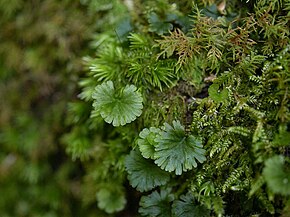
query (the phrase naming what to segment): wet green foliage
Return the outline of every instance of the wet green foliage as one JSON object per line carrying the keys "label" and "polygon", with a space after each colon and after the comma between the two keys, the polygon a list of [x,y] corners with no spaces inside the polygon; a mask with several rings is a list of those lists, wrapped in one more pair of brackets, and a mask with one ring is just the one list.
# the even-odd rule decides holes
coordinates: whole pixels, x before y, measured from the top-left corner
{"label": "wet green foliage", "polygon": [[[90,105],[97,105],[92,94],[95,88],[110,80],[120,89],[133,84],[143,96],[143,108],[141,116],[123,127],[114,127],[105,123],[100,115],[90,108],[84,121],[77,123],[84,125],[93,133],[103,135],[103,145],[94,144],[97,153],[91,155],[90,163],[96,172],[103,168],[108,168],[107,172],[94,176],[91,168],[85,172],[95,183],[102,183],[114,177],[122,187],[127,183],[126,177],[132,186],[142,193],[139,211],[143,216],[201,216],[232,215],[240,216],[286,214],[289,209],[288,203],[289,173],[289,64],[290,60],[289,29],[289,1],[198,1],[195,5],[187,1],[174,2],[159,0],[132,4],[128,9],[131,30],[127,29],[127,38],[120,38],[115,29],[119,28],[117,23],[115,28],[104,32],[95,40],[96,48],[96,56],[86,58],[88,69],[88,76],[79,82],[82,89],[79,97]],[[118,114],[125,117],[132,111],[124,110]],[[129,195],[126,203],[139,197]],[[101,191],[101,187],[95,184],[95,192]]]}
{"label": "wet green foliage", "polygon": [[[163,0],[129,1],[83,0],[77,11],[85,9],[88,16],[79,12],[77,21],[68,20],[77,13],[70,12],[62,19],[77,22],[75,30],[58,17],[51,23],[39,15],[39,20],[30,18],[32,23],[48,22],[48,26],[41,24],[36,25],[33,36],[21,17],[15,21],[21,7],[16,4],[6,11],[5,18],[1,22],[7,24],[3,43],[0,47],[0,56],[3,70],[1,90],[1,128],[0,141],[4,148],[1,152],[1,181],[8,196],[0,204],[6,215],[37,215],[48,206],[52,216],[88,215],[97,216],[164,216],[168,217],[207,216],[287,216],[290,211],[289,137],[290,133],[289,91],[290,75],[290,1],[242,0],[225,1],[211,0],[189,1],[185,0],[177,1]],[[29,184],[30,188],[24,188],[25,193],[15,201],[19,188],[12,185]],[[83,46],[84,40],[91,32],[95,33],[90,41],[90,45]],[[31,204],[31,194],[36,198],[45,198]],[[69,160],[62,151],[63,147],[74,162]],[[17,209],[11,209],[7,204],[16,203]],[[86,66],[81,69],[81,55]],[[50,8],[55,9],[53,2],[48,0]],[[67,6],[70,1],[63,1],[60,5]],[[14,30],[16,39],[9,40]],[[22,25],[23,33],[15,31]],[[9,44],[16,50],[4,48]],[[67,205],[65,209],[59,209],[63,203]],[[79,21],[83,15],[85,22]],[[78,74],[83,70],[87,74]],[[40,9],[46,4],[39,4]],[[27,39],[20,39],[27,34]]]}
{"label": "wet green foliage", "polygon": [[[78,163],[73,164],[70,157],[65,156],[65,146],[61,143],[60,139],[68,130],[65,126],[64,120],[67,115],[67,104],[76,97],[78,92],[76,82],[81,75],[83,70],[82,57],[90,52],[88,48],[91,37],[97,27],[94,20],[105,16],[100,14],[88,15],[88,6],[77,1],[41,0],[32,1],[18,0],[7,1],[3,0],[0,5],[0,107],[0,216],[6,217],[23,216],[48,216],[52,217],[65,216],[89,216],[96,213],[96,209],[86,209],[82,206],[80,177],[82,172]],[[87,131],[80,128],[69,138],[73,140],[73,146],[83,145],[88,146]]]}

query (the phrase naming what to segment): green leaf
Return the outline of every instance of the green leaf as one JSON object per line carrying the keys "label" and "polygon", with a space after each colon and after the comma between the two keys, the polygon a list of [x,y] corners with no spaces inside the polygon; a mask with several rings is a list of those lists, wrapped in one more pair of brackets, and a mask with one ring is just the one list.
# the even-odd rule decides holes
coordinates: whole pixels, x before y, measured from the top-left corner
{"label": "green leaf", "polygon": [[119,22],[117,26],[116,25],[116,30],[115,30],[118,37],[121,41],[122,42],[124,42],[127,38],[129,34],[132,30],[133,27],[132,26],[131,21],[129,17],[127,17],[125,18]]}
{"label": "green leaf", "polygon": [[166,189],[168,190],[161,190],[159,194],[157,191],[152,192],[150,195],[146,196],[142,196],[140,203],[139,213],[143,216],[158,217],[168,217],[172,216],[171,211],[171,203],[174,199],[174,195],[170,193],[170,190]]}
{"label": "green leaf", "polygon": [[132,186],[137,188],[137,190],[142,192],[151,190],[156,187],[159,186],[166,184],[169,180],[170,178],[170,174],[162,170],[157,166],[150,160],[147,160],[142,157],[139,151],[131,151],[130,155],[127,156],[125,160],[125,166],[128,173],[128,178]]}
{"label": "green leaf", "polygon": [[156,144],[154,157],[156,164],[166,171],[170,172],[175,171],[175,175],[181,175],[183,171],[191,170],[193,167],[197,167],[196,159],[201,163],[205,161],[206,159],[204,155],[205,151],[202,147],[202,143],[200,138],[196,136],[192,135],[187,136],[184,128],[179,121],[173,121],[173,127],[166,123],[165,123],[163,127],[163,131],[158,134],[155,140]]}
{"label": "green leaf", "polygon": [[225,87],[223,90],[219,90],[219,88],[220,88],[218,84],[213,84],[209,87],[208,91],[210,98],[216,102],[217,103],[221,103],[225,101],[228,97],[229,92]]}
{"label": "green leaf", "polygon": [[213,5],[210,5],[203,9],[205,10],[202,10],[202,14],[203,14],[208,17],[210,17],[214,19],[217,19],[220,15],[218,10],[217,9],[217,5],[215,4],[211,4]]}
{"label": "green leaf", "polygon": [[286,168],[285,157],[281,155],[277,155],[273,157],[266,160],[264,169],[263,170],[263,175],[268,186],[274,193],[279,193],[283,195],[290,195],[290,167]]}
{"label": "green leaf", "polygon": [[119,189],[116,189],[116,187],[110,187],[112,188],[106,187],[108,188],[103,188],[98,191],[96,195],[98,202],[98,207],[103,210],[104,210],[108,213],[112,213],[117,212],[123,210],[126,204],[126,200],[124,192]]}
{"label": "green leaf", "polygon": [[137,141],[140,150],[143,157],[148,159],[149,158],[154,158],[155,148],[156,142],[154,141],[158,133],[162,131],[158,128],[152,127],[149,129],[145,128],[140,132],[139,137],[140,137]]}
{"label": "green leaf", "polygon": [[155,32],[160,35],[167,33],[171,30],[172,30],[173,26],[172,24],[167,21],[172,19],[168,19],[163,20],[154,12],[153,12],[149,14],[148,23],[149,21],[149,29],[151,32]]}
{"label": "green leaf", "polygon": [[117,126],[124,125],[133,121],[139,116],[141,115],[143,106],[142,103],[143,99],[140,93],[136,91],[137,88],[133,85],[126,85],[126,87],[118,91],[115,89],[112,81],[108,81],[96,86],[95,90],[92,96],[94,100],[93,106],[97,113],[99,113],[104,120],[108,123],[112,123],[113,126]]}
{"label": "green leaf", "polygon": [[195,217],[193,216],[201,217],[205,217],[210,216],[210,209],[209,211],[206,207],[197,204],[192,194],[192,193],[189,192],[185,195],[181,195],[180,200],[174,201],[172,208],[173,208],[173,213],[174,217]]}

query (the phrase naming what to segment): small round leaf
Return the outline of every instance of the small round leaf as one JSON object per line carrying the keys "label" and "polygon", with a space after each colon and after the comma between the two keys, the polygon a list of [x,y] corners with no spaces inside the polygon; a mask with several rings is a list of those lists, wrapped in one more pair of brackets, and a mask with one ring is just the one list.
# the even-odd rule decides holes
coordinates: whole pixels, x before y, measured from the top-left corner
{"label": "small round leaf", "polygon": [[124,125],[133,121],[142,114],[143,105],[142,104],[143,99],[140,93],[136,91],[138,89],[133,85],[127,85],[122,89],[118,91],[115,89],[112,81],[107,81],[96,87],[92,97],[94,100],[93,106],[96,112],[101,115],[101,116],[107,123],[111,123],[115,126]]}
{"label": "small round leaf", "polygon": [[151,190],[156,187],[159,186],[164,185],[168,182],[170,178],[170,174],[165,171],[160,169],[157,165],[155,165],[153,161],[149,159],[148,160],[142,157],[139,151],[131,151],[130,155],[127,156],[125,160],[125,166],[128,173],[128,178],[132,186],[137,188],[137,190],[142,192]]}
{"label": "small round leaf", "polygon": [[205,155],[204,157],[205,151],[202,147],[202,143],[200,138],[196,136],[192,135],[186,135],[184,128],[179,121],[173,121],[173,127],[166,123],[164,124],[163,129],[155,139],[156,144],[154,157],[156,164],[166,171],[170,172],[175,171],[175,175],[181,175],[184,171],[190,170],[194,167],[197,167],[197,163],[196,160],[202,163],[206,160]]}
{"label": "small round leaf", "polygon": [[153,159],[154,158],[155,148],[156,142],[154,141],[156,137],[157,134],[162,130],[158,129],[160,128],[150,127],[150,129],[145,128],[139,133],[139,137],[137,141],[139,148],[143,157],[147,159],[149,158]]}
{"label": "small round leaf", "polygon": [[269,188],[275,193],[279,193],[283,195],[290,195],[290,171],[289,167],[286,167],[285,157],[281,155],[278,155],[273,157],[266,160],[264,169],[263,170],[263,175],[267,183]]}
{"label": "small round leaf", "polygon": [[171,204],[174,199],[174,195],[170,193],[170,189],[164,189],[166,190],[161,190],[160,193],[156,191],[152,192],[150,195],[146,196],[142,196],[140,203],[139,213],[143,216],[158,217],[167,217],[172,216],[171,209]]}

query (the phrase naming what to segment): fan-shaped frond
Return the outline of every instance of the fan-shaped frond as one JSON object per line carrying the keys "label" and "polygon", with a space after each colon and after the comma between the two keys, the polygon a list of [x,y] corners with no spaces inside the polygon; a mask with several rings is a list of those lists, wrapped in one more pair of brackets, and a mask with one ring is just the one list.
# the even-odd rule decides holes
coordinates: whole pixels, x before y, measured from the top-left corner
{"label": "fan-shaped frond", "polygon": [[180,200],[178,200],[174,201],[173,206],[173,211],[174,217],[190,217],[194,216],[203,217],[209,217],[210,215],[210,210],[208,210],[205,206],[198,204],[192,194],[192,193],[189,192],[185,195],[181,195]]}
{"label": "fan-shaped frond", "polygon": [[111,123],[116,126],[124,125],[133,121],[139,116],[141,115],[143,106],[142,103],[143,99],[140,93],[136,91],[138,89],[133,85],[128,85],[124,88],[119,90],[115,90],[114,86],[112,81],[107,81],[100,85],[96,86],[95,90],[92,96],[94,100],[93,107],[102,117],[107,123]]}
{"label": "fan-shaped frond", "polygon": [[206,160],[205,155],[204,157],[205,151],[202,147],[201,139],[197,136],[191,135],[187,136],[184,128],[179,121],[173,121],[173,126],[168,125],[170,124],[165,123],[161,131],[155,140],[156,144],[155,152],[154,156],[155,160],[155,163],[163,169],[169,172],[175,171],[175,175],[180,175],[185,171],[190,170],[194,167],[197,167],[197,163],[196,160],[202,163]]}
{"label": "fan-shaped frond", "polygon": [[143,157],[146,158],[150,158],[154,159],[155,148],[156,142],[154,141],[159,132],[161,132],[161,130],[159,128],[151,127],[148,129],[146,128],[141,131],[139,135],[140,138],[137,140],[139,148]]}
{"label": "fan-shaped frond", "polygon": [[139,212],[142,216],[159,217],[167,217],[171,216],[171,203],[174,199],[174,195],[170,193],[170,189],[165,189],[167,190],[161,190],[160,193],[156,191],[152,192],[151,194],[147,196],[143,196],[140,201],[140,205]]}
{"label": "fan-shaped frond", "polygon": [[267,184],[272,191],[283,195],[290,195],[290,171],[289,167],[286,167],[285,157],[281,155],[278,155],[268,159],[265,163],[265,167],[263,170],[263,175],[265,179]]}
{"label": "fan-shaped frond", "polygon": [[169,180],[170,178],[170,174],[162,170],[156,165],[154,163],[152,160],[147,160],[142,157],[139,151],[131,151],[130,155],[127,156],[125,160],[125,166],[128,173],[128,178],[132,186],[141,192],[151,190],[156,187],[162,185],[166,184]]}

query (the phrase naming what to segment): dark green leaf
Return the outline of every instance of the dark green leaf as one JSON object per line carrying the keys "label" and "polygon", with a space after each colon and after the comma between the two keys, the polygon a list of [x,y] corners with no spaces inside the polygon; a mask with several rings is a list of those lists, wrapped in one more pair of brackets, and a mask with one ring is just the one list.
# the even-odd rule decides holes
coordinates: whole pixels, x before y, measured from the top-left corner
{"label": "dark green leaf", "polygon": [[272,191],[276,193],[279,193],[283,195],[290,195],[290,167],[286,168],[285,157],[281,155],[277,155],[273,157],[266,160],[264,169],[263,170],[263,175],[265,179],[267,184]]}
{"label": "dark green leaf", "polygon": [[154,156],[156,164],[166,171],[170,172],[175,171],[175,175],[181,175],[183,171],[191,170],[193,167],[197,167],[196,159],[201,163],[205,161],[206,159],[204,155],[205,151],[202,147],[202,143],[200,138],[196,136],[192,135],[187,136],[184,128],[179,121],[173,121],[173,127],[166,123],[164,124],[163,131],[158,134],[155,140],[156,144],[155,152]]}
{"label": "dark green leaf", "polygon": [[121,42],[125,41],[127,38],[127,37],[132,30],[132,27],[130,18],[126,17],[128,18],[126,18],[119,22],[119,24],[117,26],[116,31],[115,29],[118,39],[122,41]]}
{"label": "dark green leaf", "polygon": [[161,190],[159,194],[157,191],[152,192],[151,194],[147,196],[143,196],[140,201],[140,205],[139,212],[142,216],[157,217],[170,217],[172,216],[171,211],[171,203],[174,199],[174,195],[170,193],[170,190],[166,189],[168,190]]}
{"label": "dark green leaf", "polygon": [[167,183],[169,181],[170,177],[168,173],[162,170],[154,164],[151,160],[147,160],[142,157],[139,151],[131,151],[130,155],[126,157],[125,162],[125,166],[128,173],[128,178],[131,184],[134,188],[136,187],[138,191],[142,191],[140,192],[151,190],[157,186],[163,185]]}
{"label": "dark green leaf", "polygon": [[210,216],[210,209],[209,211],[206,207],[197,204],[192,194],[193,193],[188,192],[186,195],[182,195],[180,198],[180,200],[174,201],[173,206],[173,211],[174,217],[205,217]]}
{"label": "dark green leaf", "polygon": [[228,95],[229,94],[227,89],[225,87],[223,90],[219,90],[219,85],[217,84],[213,84],[209,87],[208,91],[210,98],[216,102],[216,103],[220,103],[225,101],[226,99],[227,101]]}
{"label": "dark green leaf", "polygon": [[150,29],[149,30],[153,32],[155,32],[160,35],[167,33],[171,30],[172,30],[173,26],[173,25],[165,20],[162,20],[155,12],[151,12],[148,19]]}
{"label": "dark green leaf", "polygon": [[98,206],[99,208],[104,210],[108,213],[112,213],[115,212],[120,211],[123,209],[124,209],[126,203],[126,199],[123,191],[114,187],[110,188],[103,188],[98,191],[96,195],[98,202]]}

